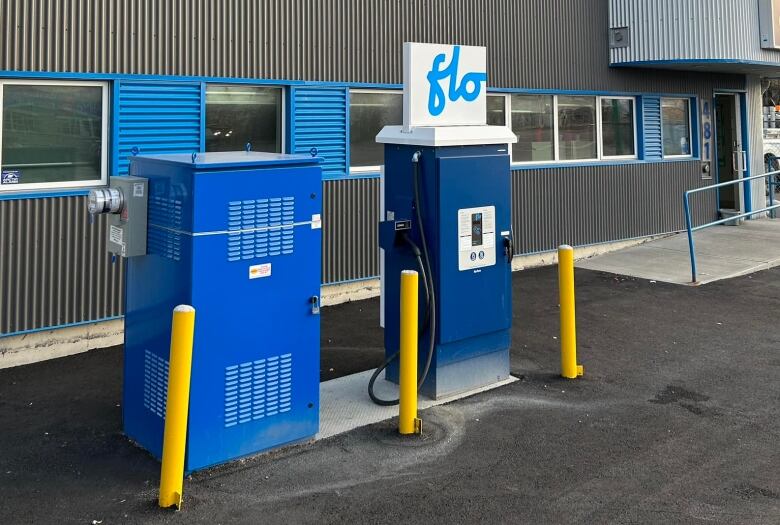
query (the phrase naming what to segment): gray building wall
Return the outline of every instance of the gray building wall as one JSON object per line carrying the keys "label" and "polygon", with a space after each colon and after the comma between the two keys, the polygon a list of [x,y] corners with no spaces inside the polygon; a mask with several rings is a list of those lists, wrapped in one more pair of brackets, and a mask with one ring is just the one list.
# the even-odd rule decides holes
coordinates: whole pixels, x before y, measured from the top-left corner
{"label": "gray building wall", "polygon": [[[512,88],[694,94],[709,98],[714,88],[743,89],[743,76],[731,75],[610,69],[607,41],[608,3],[603,0],[254,0],[115,0],[4,0],[0,2],[0,78],[4,71],[164,75],[401,84],[401,46],[404,41],[454,42],[487,46],[491,87]],[[94,227],[85,226],[84,197],[0,201],[0,334],[110,317],[122,313],[121,265],[111,266],[103,246],[102,222]],[[667,163],[555,168],[515,171],[513,212],[520,253],[550,250],[562,242],[587,244],[682,229],[681,190],[702,184],[699,161]],[[378,216],[378,180],[350,179],[324,183],[324,283],[368,278],[378,274],[376,223]],[[713,218],[712,202],[696,207],[697,220]],[[51,279],[29,269],[43,266],[58,269]],[[52,219],[65,206],[61,220]]]}

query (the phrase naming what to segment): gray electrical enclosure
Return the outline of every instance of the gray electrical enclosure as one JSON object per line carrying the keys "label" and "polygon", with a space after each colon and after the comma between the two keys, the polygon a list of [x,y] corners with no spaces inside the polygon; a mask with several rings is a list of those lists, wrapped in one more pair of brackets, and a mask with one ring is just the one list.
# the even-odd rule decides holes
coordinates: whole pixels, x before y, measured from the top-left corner
{"label": "gray electrical enclosure", "polygon": [[107,244],[109,252],[126,257],[147,255],[147,220],[148,198],[148,179],[131,176],[112,176],[110,180],[110,186],[119,190],[121,197],[120,212],[109,215],[108,220]]}

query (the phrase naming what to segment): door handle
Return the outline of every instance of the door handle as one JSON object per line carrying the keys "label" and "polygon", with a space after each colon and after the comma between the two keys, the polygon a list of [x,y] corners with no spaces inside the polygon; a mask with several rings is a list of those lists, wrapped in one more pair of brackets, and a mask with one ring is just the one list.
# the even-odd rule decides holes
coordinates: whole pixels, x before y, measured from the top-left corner
{"label": "door handle", "polygon": [[511,265],[513,257],[513,253],[514,249],[512,235],[511,237],[511,233],[509,236],[503,236],[504,252],[507,263]]}
{"label": "door handle", "polygon": [[735,174],[740,171],[738,167],[738,162],[737,158],[738,152],[733,150],[732,155],[732,167],[733,171]]}
{"label": "door handle", "polygon": [[320,301],[319,297],[315,295],[310,298],[311,310],[312,315],[319,315],[320,313]]}

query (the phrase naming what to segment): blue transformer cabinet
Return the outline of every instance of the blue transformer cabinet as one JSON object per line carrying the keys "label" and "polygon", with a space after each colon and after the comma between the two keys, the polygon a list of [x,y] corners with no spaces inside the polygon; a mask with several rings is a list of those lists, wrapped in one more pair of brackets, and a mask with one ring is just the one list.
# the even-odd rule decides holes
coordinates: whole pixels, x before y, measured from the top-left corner
{"label": "blue transformer cabinet", "polygon": [[319,429],[319,294],[321,274],[321,169],[317,157],[247,152],[183,154],[133,157],[129,174],[149,180],[147,255],[127,259],[124,382],[124,428],[127,435],[159,459],[162,449],[172,309],[179,304],[192,304],[196,311],[185,470],[189,472],[282,445],[312,438]]}
{"label": "blue transformer cabinet", "polygon": [[[439,146],[420,139],[415,145],[415,137],[387,127],[376,140],[385,143],[385,168],[383,182],[384,221],[380,225],[380,244],[383,250],[383,310],[386,358],[392,356],[399,348],[399,320],[400,272],[406,269],[419,270],[419,265],[406,237],[416,246],[422,247],[420,228],[425,228],[435,299],[435,346],[429,373],[421,391],[428,397],[439,398],[491,384],[508,378],[510,339],[512,318],[511,269],[512,251],[510,160],[506,143]],[[421,374],[428,354],[430,322],[420,336],[418,369]],[[388,365],[385,377],[390,381],[398,383],[398,359]],[[420,275],[420,324],[426,326],[424,288]],[[418,178],[419,200],[422,224],[418,223],[415,207],[414,176]],[[417,151],[420,155],[416,171],[413,159]],[[505,142],[515,141],[511,134]]]}

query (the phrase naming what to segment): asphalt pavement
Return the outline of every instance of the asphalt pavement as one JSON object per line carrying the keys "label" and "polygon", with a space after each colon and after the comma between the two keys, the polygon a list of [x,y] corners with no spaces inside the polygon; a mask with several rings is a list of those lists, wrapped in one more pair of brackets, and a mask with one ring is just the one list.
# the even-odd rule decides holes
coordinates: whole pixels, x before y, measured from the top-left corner
{"label": "asphalt pavement", "polygon": [[[156,508],[159,465],[121,434],[121,348],[112,348],[13,369],[0,370],[0,524],[33,523],[424,523],[780,523],[780,268],[700,287],[686,287],[577,269],[579,354],[586,376],[573,382],[559,379],[556,268],[515,273],[512,372],[522,380],[508,386],[422,412],[424,435],[400,439],[391,420],[317,442],[248,459],[199,473],[186,480],[184,509],[177,513]],[[369,300],[323,309],[322,380],[375,367],[382,359],[382,334],[378,326],[378,300]]]}

